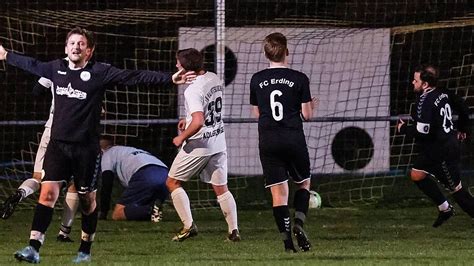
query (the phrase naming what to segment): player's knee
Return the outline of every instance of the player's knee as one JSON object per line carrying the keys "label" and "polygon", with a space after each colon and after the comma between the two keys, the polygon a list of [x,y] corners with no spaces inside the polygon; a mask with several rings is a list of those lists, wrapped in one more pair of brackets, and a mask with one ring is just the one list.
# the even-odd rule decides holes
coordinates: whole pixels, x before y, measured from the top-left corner
{"label": "player's knee", "polygon": [[112,213],[112,220],[118,221],[121,220],[125,220],[127,219],[125,215],[125,206],[124,206],[117,204],[114,209]]}
{"label": "player's knee", "polygon": [[414,181],[420,181],[424,179],[425,177],[426,179],[426,173],[420,171],[412,170],[411,169],[410,176],[411,180]]}
{"label": "player's knee", "polygon": [[41,182],[42,176],[42,172],[34,172],[32,177],[39,182]]}
{"label": "player's knee", "polygon": [[227,192],[228,190],[229,192],[227,184],[225,185],[212,185],[212,186],[214,190],[216,195],[219,196]]}
{"label": "player's knee", "polygon": [[166,181],[166,187],[168,188],[169,192],[171,192],[175,190],[175,189],[180,187],[181,185],[180,181],[172,178],[168,177]]}
{"label": "player's knee", "polygon": [[116,221],[121,220],[119,215],[115,212],[113,212],[112,215],[112,220]]}
{"label": "player's knee", "polygon": [[59,194],[59,188],[48,186],[44,186],[41,191],[39,199],[39,202],[45,206],[54,207],[56,201],[57,201]]}
{"label": "player's knee", "polygon": [[95,197],[94,197],[89,193],[83,194],[79,193],[79,198],[82,211],[83,214],[88,215],[92,213],[95,210],[96,206]]}
{"label": "player's knee", "polygon": [[56,201],[58,197],[59,196],[55,193],[51,191],[49,191],[41,193],[39,200],[40,203],[46,206],[53,207],[54,207]]}
{"label": "player's knee", "polygon": [[305,189],[309,191],[310,187],[310,179],[308,179],[303,182],[299,184],[297,184],[297,187],[300,189]]}

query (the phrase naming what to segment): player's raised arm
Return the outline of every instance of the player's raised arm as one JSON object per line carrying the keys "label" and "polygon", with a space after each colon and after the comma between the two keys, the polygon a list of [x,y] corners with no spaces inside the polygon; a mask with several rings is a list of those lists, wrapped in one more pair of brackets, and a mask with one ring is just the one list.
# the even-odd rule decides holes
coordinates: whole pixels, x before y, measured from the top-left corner
{"label": "player's raised arm", "polygon": [[6,60],[7,63],[11,65],[19,68],[36,75],[48,78],[51,78],[52,69],[51,64],[46,62],[42,62],[36,59],[27,56],[21,55],[11,52],[10,53],[5,50],[3,46],[0,45],[0,60]]}
{"label": "player's raised arm", "polygon": [[168,84],[173,83],[178,84],[182,84],[193,81],[196,76],[194,72],[190,72],[184,73],[181,70],[172,75],[171,73],[167,72],[160,71],[140,70],[132,70],[120,69],[109,65],[104,78],[104,82],[108,84],[136,85],[141,84]]}

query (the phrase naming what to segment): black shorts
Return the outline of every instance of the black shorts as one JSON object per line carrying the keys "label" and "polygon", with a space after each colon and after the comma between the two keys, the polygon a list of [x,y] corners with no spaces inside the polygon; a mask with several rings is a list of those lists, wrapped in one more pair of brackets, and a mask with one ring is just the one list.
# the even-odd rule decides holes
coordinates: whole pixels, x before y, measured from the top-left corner
{"label": "black shorts", "polygon": [[98,143],[70,143],[51,139],[47,148],[44,161],[44,167],[45,175],[41,182],[46,182],[51,181],[58,182],[62,181],[67,182],[73,177],[75,186],[79,194],[83,194],[87,192],[91,192],[97,190],[97,180],[100,172],[101,154]]}
{"label": "black shorts", "polygon": [[451,191],[455,191],[456,187],[460,184],[460,151],[458,141],[453,142],[444,145],[435,149],[421,151],[416,158],[412,169],[424,172],[431,175],[444,185],[447,190]]}
{"label": "black shorts", "polygon": [[279,129],[277,130],[259,130],[259,148],[260,158],[265,178],[265,186],[267,187],[286,182],[290,176],[295,183],[301,183],[310,178],[310,163],[308,151],[303,130],[295,130]]}

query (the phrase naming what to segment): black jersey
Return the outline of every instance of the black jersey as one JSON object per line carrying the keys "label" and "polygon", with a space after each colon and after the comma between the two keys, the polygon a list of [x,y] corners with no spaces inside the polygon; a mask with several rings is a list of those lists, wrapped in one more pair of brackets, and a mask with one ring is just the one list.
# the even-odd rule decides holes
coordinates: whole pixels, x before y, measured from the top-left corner
{"label": "black jersey", "polygon": [[60,59],[48,62],[42,62],[32,58],[12,53],[8,53],[7,62],[12,65],[37,75],[51,80],[54,92],[54,119],[51,131],[51,139],[70,142],[80,142],[94,140],[98,140],[101,105],[106,87],[115,84],[131,85],[142,84],[162,84],[171,82],[171,74],[161,72],[137,70],[125,70],[116,68],[108,64],[96,62],[89,62],[82,69],[72,70],[69,68],[67,59]]}
{"label": "black jersey", "polygon": [[304,73],[288,68],[269,68],[258,72],[252,76],[250,84],[250,103],[255,106],[258,106],[260,114],[259,121],[259,129],[273,129],[277,128],[298,129],[302,129],[302,121],[300,116],[301,110],[301,103],[311,102],[311,95],[309,87],[309,79]]}
{"label": "black jersey", "polygon": [[411,115],[414,121],[414,125],[402,129],[402,133],[404,132],[415,137],[417,143],[421,145],[421,150],[430,152],[443,149],[445,145],[449,145],[450,141],[456,141],[456,134],[454,130],[454,125],[452,119],[453,112],[450,103],[448,94],[439,89],[428,89],[419,96],[416,102],[414,113]]}

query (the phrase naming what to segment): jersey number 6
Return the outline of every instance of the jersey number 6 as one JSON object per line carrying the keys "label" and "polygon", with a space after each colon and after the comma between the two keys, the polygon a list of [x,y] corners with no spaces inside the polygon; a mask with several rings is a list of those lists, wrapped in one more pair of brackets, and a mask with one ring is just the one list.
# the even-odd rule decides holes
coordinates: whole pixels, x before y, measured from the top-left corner
{"label": "jersey number 6", "polygon": [[281,96],[282,94],[282,92],[278,90],[275,90],[271,92],[270,97],[270,106],[272,111],[272,115],[275,121],[281,121],[283,118],[283,105],[279,102],[275,100],[276,96]]}

